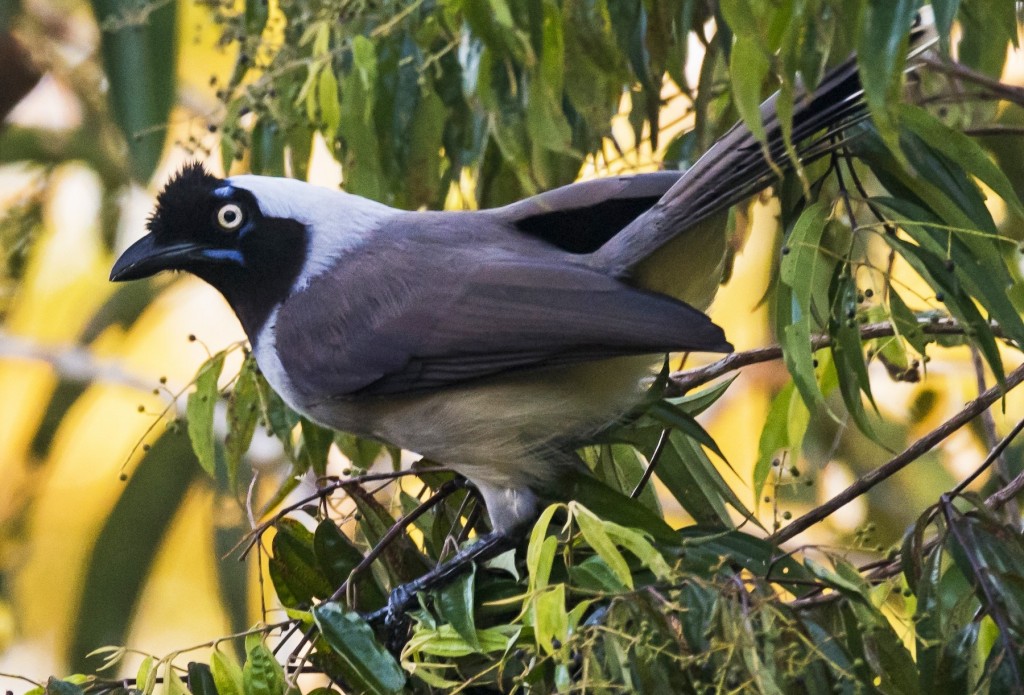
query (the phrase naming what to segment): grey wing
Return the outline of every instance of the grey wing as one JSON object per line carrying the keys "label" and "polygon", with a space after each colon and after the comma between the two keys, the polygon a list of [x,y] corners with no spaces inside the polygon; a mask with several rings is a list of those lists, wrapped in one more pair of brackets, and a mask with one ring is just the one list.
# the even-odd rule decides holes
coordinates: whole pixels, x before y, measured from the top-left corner
{"label": "grey wing", "polygon": [[[362,318],[348,317],[346,334],[320,346],[319,354],[330,354],[332,362],[312,369],[303,379],[320,381],[334,396],[399,394],[427,390],[512,371],[569,364],[608,357],[688,350],[719,352],[732,351],[721,329],[702,313],[675,299],[638,289],[583,267],[533,258],[492,261],[468,268],[459,266],[439,271],[421,284],[403,283],[404,289],[392,289],[373,298],[352,298],[350,311],[364,311]],[[315,360],[299,360],[294,369],[310,369]]]}

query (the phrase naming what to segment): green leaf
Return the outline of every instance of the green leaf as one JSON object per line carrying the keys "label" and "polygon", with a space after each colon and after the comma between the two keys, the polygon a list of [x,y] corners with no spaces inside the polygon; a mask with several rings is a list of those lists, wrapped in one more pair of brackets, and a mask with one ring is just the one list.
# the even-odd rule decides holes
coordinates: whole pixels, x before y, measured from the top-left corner
{"label": "green leaf", "polygon": [[[713,554],[715,565],[721,567],[723,557],[749,571],[754,575],[782,585],[798,596],[814,589],[809,584],[815,576],[792,556],[765,540],[736,530],[723,532],[719,530],[692,526],[682,529],[678,533],[688,556],[696,551]],[[786,580],[794,580],[791,585]]]}
{"label": "green leaf", "polygon": [[154,657],[151,655],[145,657],[140,664],[136,674],[136,685],[144,693],[151,693],[156,681],[156,669],[154,669]]}
{"label": "green leaf", "polygon": [[621,592],[625,587],[605,560],[598,555],[593,555],[580,562],[569,567],[569,576],[573,586],[600,592]]}
{"label": "green leaf", "polygon": [[272,544],[273,556],[270,561],[271,577],[282,603],[291,608],[304,608],[309,606],[313,598],[325,598],[333,593],[333,587],[321,570],[313,548],[313,535],[299,522],[287,518],[280,521],[275,525],[276,531]]}
{"label": "green leaf", "polygon": [[961,5],[959,16],[962,35],[958,49],[958,59],[966,65],[993,78],[999,79],[1002,75],[1008,52],[1008,44],[1018,45],[1016,9],[1015,4],[1001,0],[973,0]]}
{"label": "green leaf", "polygon": [[228,402],[227,411],[228,432],[225,439],[225,462],[230,490],[237,490],[238,472],[243,457],[250,445],[260,413],[259,407],[258,370],[254,358],[250,355],[244,361]]}
{"label": "green leaf", "polygon": [[[752,477],[755,499],[759,504],[772,467],[778,453],[784,449],[792,450],[800,446],[809,420],[809,413],[804,402],[798,398],[793,398],[796,394],[794,382],[790,382],[773,398],[766,421],[759,440],[759,453]],[[798,415],[794,416],[796,410]]]}
{"label": "green leaf", "polygon": [[858,321],[856,315],[858,290],[850,268],[843,265],[837,266],[830,292],[832,307],[829,322],[829,332],[832,337],[831,350],[842,397],[848,411],[862,432],[877,441],[877,437],[864,409],[861,394],[865,394],[874,406],[870,385],[870,381],[863,353]]}
{"label": "green leaf", "polygon": [[245,0],[245,7],[244,15],[245,25],[245,31],[248,36],[257,37],[261,35],[269,17],[269,4],[268,0]]}
{"label": "green leaf", "polygon": [[866,0],[862,6],[857,45],[857,57],[861,80],[871,115],[883,140],[894,154],[899,155],[899,149],[894,106],[899,98],[899,91],[907,52],[909,31],[916,13],[917,0]]}
{"label": "green leaf", "polygon": [[47,695],[83,695],[85,691],[80,686],[65,680],[58,679],[52,676],[47,680],[44,692]]}
{"label": "green leaf", "polygon": [[[935,216],[907,201],[886,200],[882,203],[912,223],[900,224],[908,235],[922,247],[929,250],[933,256],[943,259],[943,269],[935,268],[934,274],[942,278],[943,284],[961,287],[958,297],[968,295],[976,298],[1012,340],[1024,345],[1024,321],[1009,297],[1008,292],[1014,282],[992,238],[975,233],[973,229],[957,230],[944,229]],[[978,227],[984,229],[989,226],[980,221]],[[943,289],[933,284],[936,291]],[[995,235],[994,226],[989,234]],[[987,209],[983,214],[988,217]]]}
{"label": "green leaf", "polygon": [[242,669],[243,684],[245,695],[283,695],[286,689],[285,676],[283,669],[269,649],[262,642],[258,642],[248,650],[246,661]]}
{"label": "green leaf", "polygon": [[211,673],[219,695],[246,695],[242,668],[238,664],[234,657],[215,648],[210,657],[210,665]]}
{"label": "green leaf", "polygon": [[210,477],[215,477],[216,461],[216,448],[213,418],[217,401],[219,397],[218,380],[224,364],[225,353],[221,351],[202,364],[195,380],[195,389],[188,397],[186,410],[189,437],[194,451],[203,469]]}
{"label": "green leaf", "polygon": [[987,322],[978,311],[972,300],[948,271],[944,262],[933,254],[919,246],[904,241],[893,235],[887,235],[886,239],[929,284],[944,293],[944,301],[951,314],[967,328],[998,380],[1003,381],[1004,375],[1001,358],[991,330]]}
{"label": "green leaf", "polygon": [[603,526],[602,521],[586,508],[578,504],[570,503],[570,509],[583,537],[587,543],[605,561],[621,583],[630,589],[633,589],[633,578],[626,561],[613,542]]}
{"label": "green leaf", "polygon": [[320,70],[317,87],[317,98],[320,109],[320,113],[323,125],[324,136],[329,142],[337,136],[341,122],[341,108],[339,100],[337,79],[329,66]]}
{"label": "green leaf", "polygon": [[730,59],[730,74],[735,104],[743,121],[759,141],[766,142],[767,137],[762,120],[760,109],[762,86],[769,72],[769,62],[759,42],[750,36],[738,36],[732,48]]}
{"label": "green leaf", "polygon": [[268,115],[258,119],[252,130],[250,141],[250,165],[252,172],[261,175],[281,177],[285,176],[285,134],[280,124],[272,117]]}
{"label": "green leaf", "polygon": [[675,533],[660,514],[656,514],[639,502],[613,489],[591,476],[581,476],[574,473],[569,480],[564,481],[559,490],[566,500],[574,500],[599,514],[603,518],[621,525],[642,530],[661,543],[675,544],[677,540]]}
{"label": "green leaf", "polygon": [[529,577],[531,590],[537,590],[546,587],[553,563],[554,556],[558,543],[555,537],[547,535],[548,528],[555,512],[564,505],[551,504],[540,515],[531,532],[527,548],[526,564]]}
{"label": "green leaf", "polygon": [[949,55],[951,29],[958,10],[960,5],[960,0],[932,0],[931,5],[934,12],[936,28],[939,36],[940,48],[945,56]]}
{"label": "green leaf", "polygon": [[632,554],[661,581],[668,581],[671,576],[671,569],[663,556],[641,531],[602,519],[601,523],[605,534],[618,546],[626,549]]}
{"label": "green leaf", "polygon": [[901,109],[901,121],[908,129],[919,137],[933,149],[941,153],[961,167],[968,173],[980,179],[1002,198],[1013,211],[1020,216],[1024,216],[1024,208],[1013,186],[1004,173],[989,157],[987,153],[971,138],[959,131],[946,126],[922,108],[909,104],[902,104]]}
{"label": "green leaf", "polygon": [[915,315],[910,310],[896,290],[890,285],[888,290],[890,318],[899,336],[906,340],[919,354],[923,355],[928,341]]}
{"label": "green leaf", "polygon": [[166,2],[153,6],[143,15],[132,0],[92,0],[93,11],[101,28],[101,52],[104,70],[109,81],[107,96],[117,123],[128,145],[132,176],[144,185],[153,174],[162,156],[167,133],[167,121],[177,96],[176,90],[177,36],[176,27],[178,2]]}
{"label": "green leaf", "polygon": [[327,460],[334,437],[333,431],[312,422],[304,417],[300,417],[302,440],[298,458],[301,470],[312,470],[317,476],[321,477],[326,475]]}
{"label": "green leaf", "polygon": [[474,615],[475,582],[476,568],[473,564],[470,571],[460,575],[446,586],[436,592],[437,598],[436,603],[440,616],[450,624],[467,643],[476,649],[480,649]]}
{"label": "green leaf", "polygon": [[670,402],[664,400],[653,403],[647,413],[664,424],[676,429],[709,449],[721,458],[724,462],[729,463],[717,443],[696,419],[683,409],[675,406]]}
{"label": "green leaf", "polygon": [[347,683],[360,692],[384,694],[401,692],[406,683],[406,675],[392,655],[378,643],[370,627],[357,613],[344,611],[337,603],[322,603],[313,609],[314,619],[321,633],[333,652],[340,658],[339,664],[344,671]]}
{"label": "green leaf", "polygon": [[533,608],[534,632],[537,645],[549,654],[559,651],[554,647],[554,640],[558,639],[564,646],[568,636],[569,618],[566,607],[565,598],[565,584],[558,583],[547,587],[532,597]]}
{"label": "green leaf", "polygon": [[819,201],[807,207],[799,217],[785,243],[788,253],[784,253],[780,269],[780,281],[792,290],[792,306],[779,306],[780,311],[789,313],[790,321],[782,325],[782,345],[786,364],[799,392],[810,410],[822,402],[822,395],[814,374],[811,334],[814,312],[814,299],[823,278],[831,277],[835,261],[822,252],[822,241],[830,211],[826,204]]}
{"label": "green leaf", "polygon": [[220,695],[217,688],[209,665],[196,662],[189,662],[187,668],[189,687],[189,691],[194,695]]}
{"label": "green leaf", "polygon": [[[317,527],[314,533],[313,546],[317,561],[332,587],[337,588],[348,579],[350,573],[363,559],[363,554],[342,532],[332,519],[325,519]],[[367,572],[357,579],[355,586],[358,606],[365,608],[382,606],[386,600],[384,594],[374,579],[372,572]]]}
{"label": "green leaf", "polygon": [[725,507],[727,503],[754,524],[760,525],[725,481],[721,474],[698,444],[674,429],[670,434],[655,473],[693,518],[700,524],[732,527],[733,523]]}
{"label": "green leaf", "polygon": [[682,397],[665,399],[670,403],[681,408],[690,415],[696,417],[720,399],[739,375],[734,375],[697,392],[688,394]]}

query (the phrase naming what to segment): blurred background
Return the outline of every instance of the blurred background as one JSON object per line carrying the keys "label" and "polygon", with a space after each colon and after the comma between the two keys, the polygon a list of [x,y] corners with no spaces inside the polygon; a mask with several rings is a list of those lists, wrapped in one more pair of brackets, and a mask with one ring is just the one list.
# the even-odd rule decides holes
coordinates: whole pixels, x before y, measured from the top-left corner
{"label": "blurred background", "polygon": [[[97,664],[84,659],[85,652],[108,643],[126,644],[142,653],[164,654],[243,629],[261,618],[265,599],[253,556],[244,563],[228,553],[249,526],[242,498],[201,472],[177,421],[184,411],[183,394],[207,356],[245,339],[231,311],[215,291],[189,276],[114,287],[106,279],[115,255],[142,234],[159,185],[186,161],[199,158],[217,175],[263,168],[252,149],[222,156],[220,124],[236,103],[224,91],[261,83],[256,75],[237,76],[243,45],[232,39],[230,18],[251,10],[240,5],[175,0],[114,6],[114,0],[4,0],[0,10],[0,456],[0,673],[0,687],[20,691],[28,687],[11,673],[39,679]],[[796,465],[801,478],[770,489],[767,500],[753,500],[751,477],[769,404],[788,379],[781,362],[745,369],[724,399],[701,419],[736,469],[722,473],[767,525],[820,503],[892,455],[842,422],[812,420]],[[873,550],[894,544],[919,512],[979,464],[990,436],[981,422],[948,438],[938,450],[798,539],[834,547]],[[893,452],[940,423],[978,393],[978,375],[967,347],[937,348],[921,382],[894,381],[877,359],[871,364],[874,395],[885,420],[879,436]],[[740,213],[750,229],[732,275],[710,312],[740,351],[773,342],[764,296],[780,238],[776,202],[766,197]],[[666,78],[657,106],[658,142],[652,145],[650,124],[637,128],[629,92],[622,97],[598,150],[576,166],[580,178],[654,169],[686,158],[684,134],[693,128],[692,99]],[[346,180],[343,156],[310,130],[308,158],[301,169],[286,165],[283,171],[332,188]],[[248,460],[266,479],[252,494],[269,497],[289,470],[279,448],[268,438],[257,438]],[[477,206],[479,189],[471,171],[450,182],[440,197],[449,208]],[[1002,435],[1024,410],[1024,394],[1012,393],[987,425]],[[260,50],[273,53],[286,40],[280,10],[271,2]],[[1007,83],[1024,85],[1024,57],[1011,51],[1001,71]],[[692,35],[685,70],[696,83],[705,49]],[[662,503],[673,525],[687,522],[685,513],[667,495]],[[259,115],[233,113],[250,135],[260,127]],[[229,354],[225,382],[239,369],[241,350]],[[1007,466],[1020,470],[1021,448],[1007,455]],[[998,201],[991,210],[997,222],[1009,223]],[[1020,355],[1006,352],[1007,371],[1020,363]],[[334,470],[346,466],[335,451]]]}

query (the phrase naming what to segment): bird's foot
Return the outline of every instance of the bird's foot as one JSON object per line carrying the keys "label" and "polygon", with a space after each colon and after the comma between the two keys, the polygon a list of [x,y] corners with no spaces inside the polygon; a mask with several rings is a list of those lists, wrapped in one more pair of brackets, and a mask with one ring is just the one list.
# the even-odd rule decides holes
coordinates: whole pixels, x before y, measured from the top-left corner
{"label": "bird's foot", "polygon": [[384,626],[386,645],[389,651],[398,654],[404,646],[408,638],[410,620],[407,612],[415,600],[417,591],[411,587],[412,583],[396,586],[389,595],[387,605],[385,609]]}

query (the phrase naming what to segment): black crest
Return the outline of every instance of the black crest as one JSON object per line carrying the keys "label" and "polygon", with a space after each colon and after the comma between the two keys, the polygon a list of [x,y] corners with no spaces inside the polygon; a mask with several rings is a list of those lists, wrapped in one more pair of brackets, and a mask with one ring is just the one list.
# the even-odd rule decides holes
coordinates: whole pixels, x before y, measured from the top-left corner
{"label": "black crest", "polygon": [[213,191],[225,185],[225,181],[208,173],[202,163],[193,161],[184,165],[180,171],[169,180],[157,198],[157,205],[147,223],[148,230],[160,236],[179,230],[183,231],[195,229],[206,221],[208,213],[206,202],[210,201]]}

